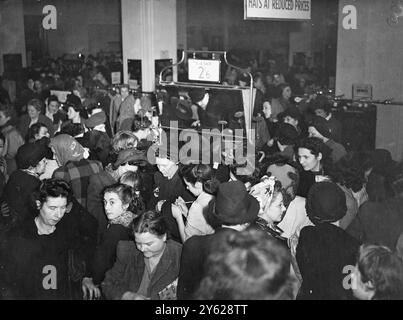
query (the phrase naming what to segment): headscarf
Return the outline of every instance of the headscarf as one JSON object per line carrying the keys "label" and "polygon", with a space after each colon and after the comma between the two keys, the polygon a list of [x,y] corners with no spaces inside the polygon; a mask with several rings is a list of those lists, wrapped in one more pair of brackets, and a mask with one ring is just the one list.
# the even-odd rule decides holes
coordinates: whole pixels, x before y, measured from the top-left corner
{"label": "headscarf", "polygon": [[61,134],[51,139],[50,146],[53,150],[56,156],[56,158],[60,165],[63,166],[70,161],[79,161],[86,158],[87,151],[85,149],[77,140],[69,135],[65,134]]}

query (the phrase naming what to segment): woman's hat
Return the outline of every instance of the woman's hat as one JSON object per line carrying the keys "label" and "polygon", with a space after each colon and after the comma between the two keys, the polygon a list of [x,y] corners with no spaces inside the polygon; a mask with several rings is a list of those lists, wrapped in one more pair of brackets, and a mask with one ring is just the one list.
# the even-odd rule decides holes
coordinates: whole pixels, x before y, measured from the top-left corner
{"label": "woman's hat", "polygon": [[321,223],[328,222],[330,223],[338,221],[344,217],[347,211],[346,200],[345,194],[338,185],[332,182],[320,182],[315,184],[310,188],[306,202],[306,212],[311,221],[315,223]]}
{"label": "woman's hat", "polygon": [[99,125],[104,124],[105,124],[106,120],[106,115],[104,111],[102,111],[94,114],[86,120],[85,121],[85,126],[88,128],[93,128]]}
{"label": "woman's hat", "polygon": [[129,163],[129,161],[132,165],[136,165],[143,166],[147,164],[146,152],[135,149],[128,149],[126,150],[121,150],[118,155],[118,157],[115,163],[114,162],[114,167],[115,169],[119,167],[121,165],[125,163]]}
{"label": "woman's hat", "polygon": [[37,141],[32,143],[27,143],[21,146],[18,150],[16,155],[16,159],[17,165],[19,169],[27,169],[30,167],[36,167],[40,161],[44,158],[48,158],[51,151],[46,144],[40,141]]}
{"label": "woman's hat", "polygon": [[209,213],[223,224],[234,225],[250,223],[256,220],[259,210],[259,204],[257,200],[247,192],[245,185],[240,181],[232,181],[223,183],[219,186],[217,196],[209,205]]}

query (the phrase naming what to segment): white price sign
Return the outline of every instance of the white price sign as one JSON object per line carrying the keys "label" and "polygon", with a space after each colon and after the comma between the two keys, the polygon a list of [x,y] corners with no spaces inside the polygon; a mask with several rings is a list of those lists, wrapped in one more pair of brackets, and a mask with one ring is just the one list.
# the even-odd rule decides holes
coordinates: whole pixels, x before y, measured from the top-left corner
{"label": "white price sign", "polygon": [[210,60],[192,59],[188,59],[188,63],[189,75],[188,73],[189,80],[197,81],[214,82],[220,82],[220,60]]}

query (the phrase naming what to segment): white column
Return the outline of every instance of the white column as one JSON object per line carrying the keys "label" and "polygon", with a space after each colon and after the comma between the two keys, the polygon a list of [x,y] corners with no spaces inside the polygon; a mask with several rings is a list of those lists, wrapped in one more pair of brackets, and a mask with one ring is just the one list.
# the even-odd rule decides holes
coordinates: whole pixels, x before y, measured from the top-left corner
{"label": "white column", "polygon": [[174,64],[176,61],[177,39],[177,29],[176,0],[121,0],[122,12],[122,38],[123,50],[124,80],[126,84],[128,81],[128,73],[127,62],[131,59],[140,59],[142,62],[142,91],[153,91],[155,88],[155,59],[173,59]]}

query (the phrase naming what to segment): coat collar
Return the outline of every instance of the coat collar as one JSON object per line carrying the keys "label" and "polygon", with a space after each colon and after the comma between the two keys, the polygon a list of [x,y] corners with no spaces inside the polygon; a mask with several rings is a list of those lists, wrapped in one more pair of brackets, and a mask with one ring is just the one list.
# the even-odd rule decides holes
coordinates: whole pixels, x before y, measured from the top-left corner
{"label": "coat collar", "polygon": [[[160,279],[164,274],[166,274],[173,262],[172,258],[173,254],[171,244],[172,240],[168,240],[164,251],[160,259],[159,263],[158,263],[150,281],[149,288],[152,288]],[[135,271],[137,279],[142,279],[145,267],[144,257],[140,251],[136,250],[138,253],[135,258],[138,261],[135,261]]]}

